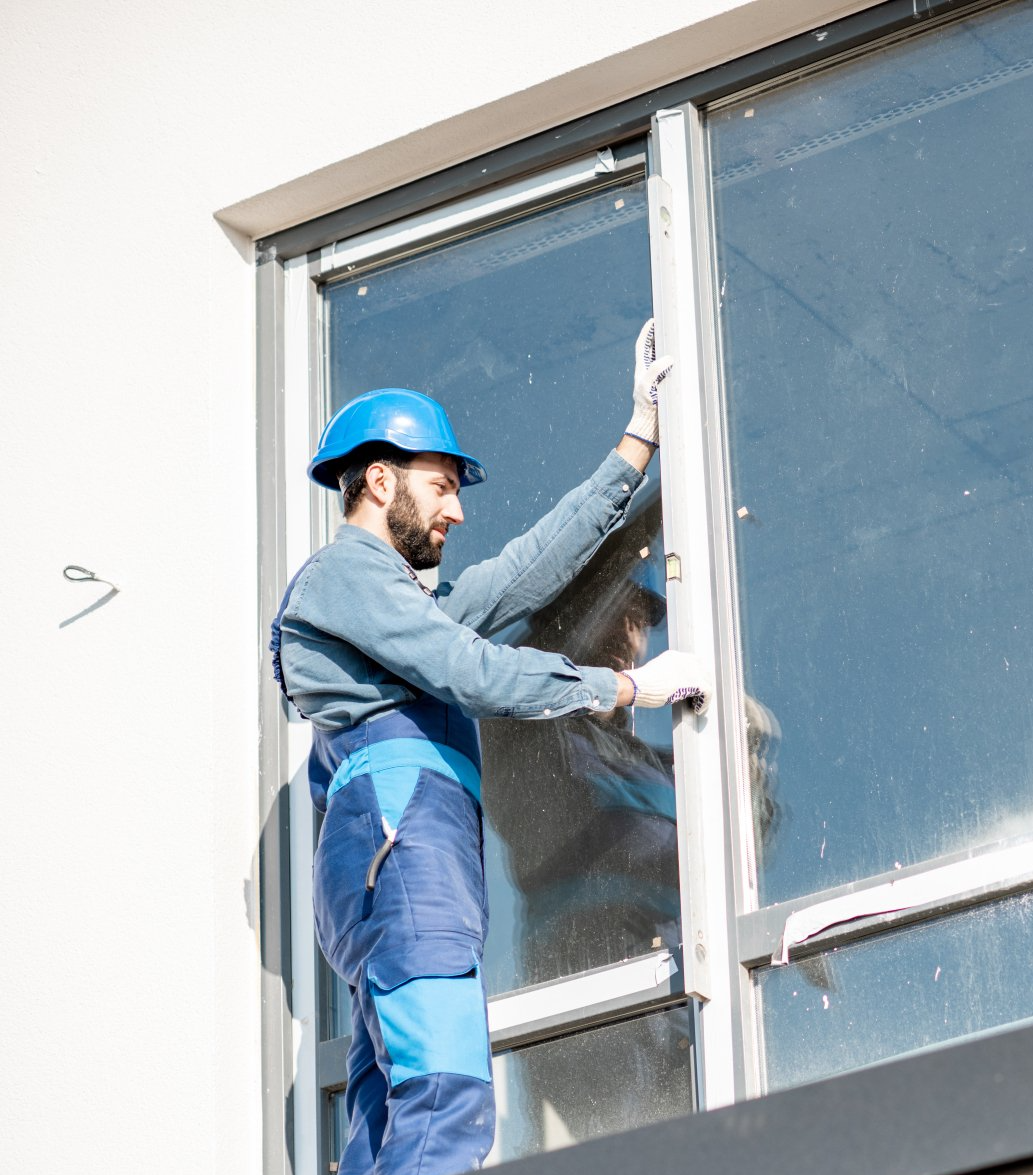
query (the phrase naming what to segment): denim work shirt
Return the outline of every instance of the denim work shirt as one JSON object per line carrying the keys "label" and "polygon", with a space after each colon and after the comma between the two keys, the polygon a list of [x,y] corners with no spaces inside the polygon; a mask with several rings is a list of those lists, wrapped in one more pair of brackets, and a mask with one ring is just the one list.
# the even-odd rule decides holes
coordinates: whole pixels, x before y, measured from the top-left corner
{"label": "denim work shirt", "polygon": [[617,678],[610,668],[576,666],[561,654],[494,644],[484,638],[548,604],[584,566],[606,535],[624,521],[632,496],[645,478],[613,450],[589,479],[563,497],[535,526],[506,545],[497,557],[468,568],[454,581],[429,594],[396,549],[362,528],[347,524],[301,569],[280,619],[280,661],[286,690],[301,712],[320,730],[341,730],[410,704],[424,692],[456,706],[471,718],[500,717],[534,719],[612,710],[616,704]]}

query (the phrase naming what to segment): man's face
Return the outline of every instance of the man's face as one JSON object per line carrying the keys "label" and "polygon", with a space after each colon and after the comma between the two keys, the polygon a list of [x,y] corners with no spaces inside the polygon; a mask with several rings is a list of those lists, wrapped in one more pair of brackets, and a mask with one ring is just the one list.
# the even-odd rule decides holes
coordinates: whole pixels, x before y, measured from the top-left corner
{"label": "man's face", "polygon": [[398,474],[393,498],[387,510],[386,521],[393,545],[416,571],[438,566],[449,527],[461,524],[464,516],[459,501],[459,481],[457,465],[453,458],[440,454],[424,453],[416,456],[405,470]]}
{"label": "man's face", "polygon": [[617,671],[623,671],[642,665],[647,656],[651,619],[643,594],[634,585],[625,583],[623,592],[600,620],[599,627],[591,648],[586,651],[587,659],[593,664],[605,665]]}

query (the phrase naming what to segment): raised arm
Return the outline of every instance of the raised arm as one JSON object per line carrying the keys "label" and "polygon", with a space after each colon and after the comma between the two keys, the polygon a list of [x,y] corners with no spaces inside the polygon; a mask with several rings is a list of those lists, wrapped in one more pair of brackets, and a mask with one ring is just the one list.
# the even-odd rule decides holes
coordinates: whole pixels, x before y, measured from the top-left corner
{"label": "raised arm", "polygon": [[440,608],[451,618],[487,636],[545,606],[579,572],[608,533],[624,521],[633,494],[643,480],[642,472],[613,450],[592,477],[565,495],[536,525],[507,544],[498,556],[466,569],[452,585],[444,585],[439,594]]}
{"label": "raised arm", "polygon": [[468,569],[451,585],[445,585],[438,596],[443,610],[455,620],[468,625],[482,635],[489,635],[548,604],[584,566],[607,534],[624,520],[631,499],[658,444],[657,400],[659,387],[674,365],[669,357],[656,358],[653,320],[648,320],[636,340],[632,418],[615,449],[590,479],[569,493],[535,526],[508,544],[498,556]]}

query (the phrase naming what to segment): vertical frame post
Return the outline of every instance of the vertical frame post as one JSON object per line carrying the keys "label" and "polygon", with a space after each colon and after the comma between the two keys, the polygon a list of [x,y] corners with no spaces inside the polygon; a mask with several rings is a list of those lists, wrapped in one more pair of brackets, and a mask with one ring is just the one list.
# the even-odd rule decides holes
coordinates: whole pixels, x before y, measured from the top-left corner
{"label": "vertical frame post", "polygon": [[650,224],[658,352],[674,354],[676,366],[659,401],[665,542],[669,559],[668,599],[670,628],[675,646],[693,650],[714,667],[717,691],[711,711],[701,720],[686,710],[675,721],[675,750],[685,967],[690,992],[699,1000],[700,1107],[706,1109],[733,1103],[742,1087],[738,990],[728,961],[734,928],[733,879],[727,812],[728,760],[723,736],[735,699],[730,675],[724,669],[715,614],[720,593],[722,545],[718,542],[722,468],[714,462],[713,433],[715,422],[708,409],[716,375],[702,125],[700,113],[690,104],[677,109],[657,111],[652,124],[652,152],[655,174],[650,180]]}
{"label": "vertical frame post", "polygon": [[274,688],[266,632],[278,606],[285,575],[284,534],[284,351],[284,266],[273,250],[258,257],[256,280],[257,362],[256,436],[259,457],[257,486],[259,607],[261,661],[259,763],[260,777],[257,926],[261,950],[263,1175],[293,1175],[293,1025],[290,1005],[292,982],[290,895],[290,836],[285,721],[278,691]]}

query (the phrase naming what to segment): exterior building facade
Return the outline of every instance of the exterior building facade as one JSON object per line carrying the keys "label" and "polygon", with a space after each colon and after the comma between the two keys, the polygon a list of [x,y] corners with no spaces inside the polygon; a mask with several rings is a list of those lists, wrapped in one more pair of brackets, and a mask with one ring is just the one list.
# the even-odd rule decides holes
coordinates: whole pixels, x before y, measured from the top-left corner
{"label": "exterior building facade", "polygon": [[[7,478],[10,762],[4,986],[12,1010],[4,1088],[15,1115],[11,1169],[73,1160],[81,1170],[330,1171],[341,1142],[348,997],[317,958],[309,909],[315,821],[304,776],[308,729],[284,706],[269,671],[265,632],[288,576],[339,524],[335,503],[303,477],[314,440],[332,410],[371,386],[416,386],[445,403],[462,443],[488,465],[490,481],[463,494],[469,522],[450,539],[443,579],[490,554],[596,466],[624,423],[635,332],[649,314],[678,363],[663,405],[661,457],[627,524],[553,604],[500,635],[594,664],[692,646],[717,667],[717,698],[706,719],[655,711],[626,722],[484,723],[487,858],[493,929],[485,964],[500,1114],[494,1161],[606,1165],[606,1143],[544,1159],[567,1145],[620,1133],[611,1156],[696,1145],[719,1166],[723,1136],[761,1139],[766,1106],[805,1130],[813,1112],[836,1118],[847,1098],[906,1099],[912,1073],[931,1089],[972,1071],[981,1121],[1033,1018],[1033,726],[1028,584],[1033,567],[1030,202],[1033,5],[1029,1],[652,5],[479,6],[183,5],[159,12],[53,2],[5,16],[7,123]],[[995,1151],[959,1112],[903,1170],[948,1170],[951,1124],[973,1144],[966,1171],[1027,1158],[1021,1121]]]}

